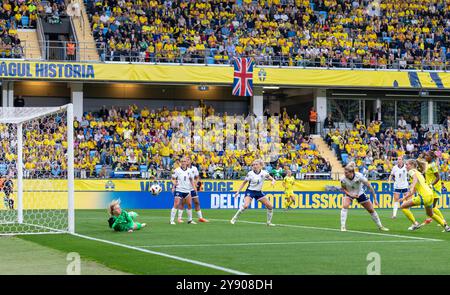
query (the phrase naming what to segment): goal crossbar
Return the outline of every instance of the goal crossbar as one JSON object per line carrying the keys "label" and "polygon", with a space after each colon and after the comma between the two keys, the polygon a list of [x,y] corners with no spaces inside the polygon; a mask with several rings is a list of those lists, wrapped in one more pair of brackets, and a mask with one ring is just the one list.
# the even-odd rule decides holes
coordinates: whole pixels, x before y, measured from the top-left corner
{"label": "goal crossbar", "polygon": [[68,109],[72,104],[68,104],[58,107],[23,107],[19,108],[15,107],[0,107],[0,123],[7,124],[19,124],[24,123],[28,121],[39,119],[46,116]]}

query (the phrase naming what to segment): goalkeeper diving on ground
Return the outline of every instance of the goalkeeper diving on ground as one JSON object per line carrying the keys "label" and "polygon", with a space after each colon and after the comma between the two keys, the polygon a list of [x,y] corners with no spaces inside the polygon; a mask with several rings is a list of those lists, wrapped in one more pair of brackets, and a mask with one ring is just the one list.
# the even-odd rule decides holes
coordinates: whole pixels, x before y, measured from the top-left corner
{"label": "goalkeeper diving on ground", "polygon": [[108,220],[109,227],[116,231],[123,232],[132,232],[141,229],[147,225],[144,223],[140,223],[136,221],[138,214],[132,211],[128,212],[124,210],[120,207],[120,200],[113,200],[110,204],[108,208],[108,212],[110,216]]}

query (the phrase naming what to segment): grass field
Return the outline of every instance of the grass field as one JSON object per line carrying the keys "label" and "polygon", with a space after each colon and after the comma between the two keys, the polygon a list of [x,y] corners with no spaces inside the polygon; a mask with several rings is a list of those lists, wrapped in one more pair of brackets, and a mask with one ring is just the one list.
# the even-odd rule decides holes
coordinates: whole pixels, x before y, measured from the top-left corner
{"label": "grass field", "polygon": [[[204,215],[212,221],[207,224],[168,224],[170,210],[138,210],[141,222],[146,222],[150,227],[134,233],[116,233],[108,229],[104,210],[80,210],[76,212],[76,232],[82,236],[56,235],[19,236],[13,240],[15,244],[26,243],[28,247],[46,250],[61,254],[78,251],[83,262],[101,268],[107,273],[156,274],[343,274],[365,274],[369,262],[366,258],[370,252],[377,252],[381,258],[381,274],[450,274],[450,233],[442,233],[434,222],[415,232],[407,231],[409,223],[400,211],[397,220],[390,219],[391,210],[378,210],[383,222],[391,231],[379,232],[365,210],[350,210],[347,227],[349,232],[339,232],[339,210],[294,210],[286,212],[275,210],[273,222],[278,226],[270,227],[265,226],[266,210],[247,210],[236,225],[231,225],[229,221],[235,210],[204,210]],[[22,259],[23,252],[17,252],[10,246],[9,263]],[[423,210],[413,210],[420,221],[425,217]],[[0,238],[1,249],[8,238]],[[443,214],[450,218],[450,209]],[[8,268],[1,257],[4,268],[0,272]],[[34,265],[31,257],[27,265]],[[82,274],[92,271],[85,271],[82,264]],[[52,261],[52,254],[45,259]],[[55,262],[65,265],[67,261]]]}

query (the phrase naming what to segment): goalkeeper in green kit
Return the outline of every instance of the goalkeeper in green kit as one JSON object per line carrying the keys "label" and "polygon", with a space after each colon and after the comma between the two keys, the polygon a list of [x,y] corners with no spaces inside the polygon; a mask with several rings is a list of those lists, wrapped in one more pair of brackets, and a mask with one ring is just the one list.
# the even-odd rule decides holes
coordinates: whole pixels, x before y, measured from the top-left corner
{"label": "goalkeeper in green kit", "polygon": [[121,209],[120,204],[120,200],[115,200],[110,203],[108,210],[110,217],[108,221],[109,227],[116,231],[125,232],[123,231],[131,232],[139,230],[147,225],[144,223],[139,223],[135,221],[138,216],[137,212],[131,212],[133,211],[128,212]]}

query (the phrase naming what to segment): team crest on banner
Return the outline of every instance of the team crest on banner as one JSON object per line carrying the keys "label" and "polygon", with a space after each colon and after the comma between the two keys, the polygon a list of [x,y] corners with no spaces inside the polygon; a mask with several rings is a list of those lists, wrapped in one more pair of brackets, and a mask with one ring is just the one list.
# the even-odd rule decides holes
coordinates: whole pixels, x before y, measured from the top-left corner
{"label": "team crest on banner", "polygon": [[234,79],[232,91],[232,95],[239,96],[253,96],[253,70],[254,62],[252,58],[234,58]]}

